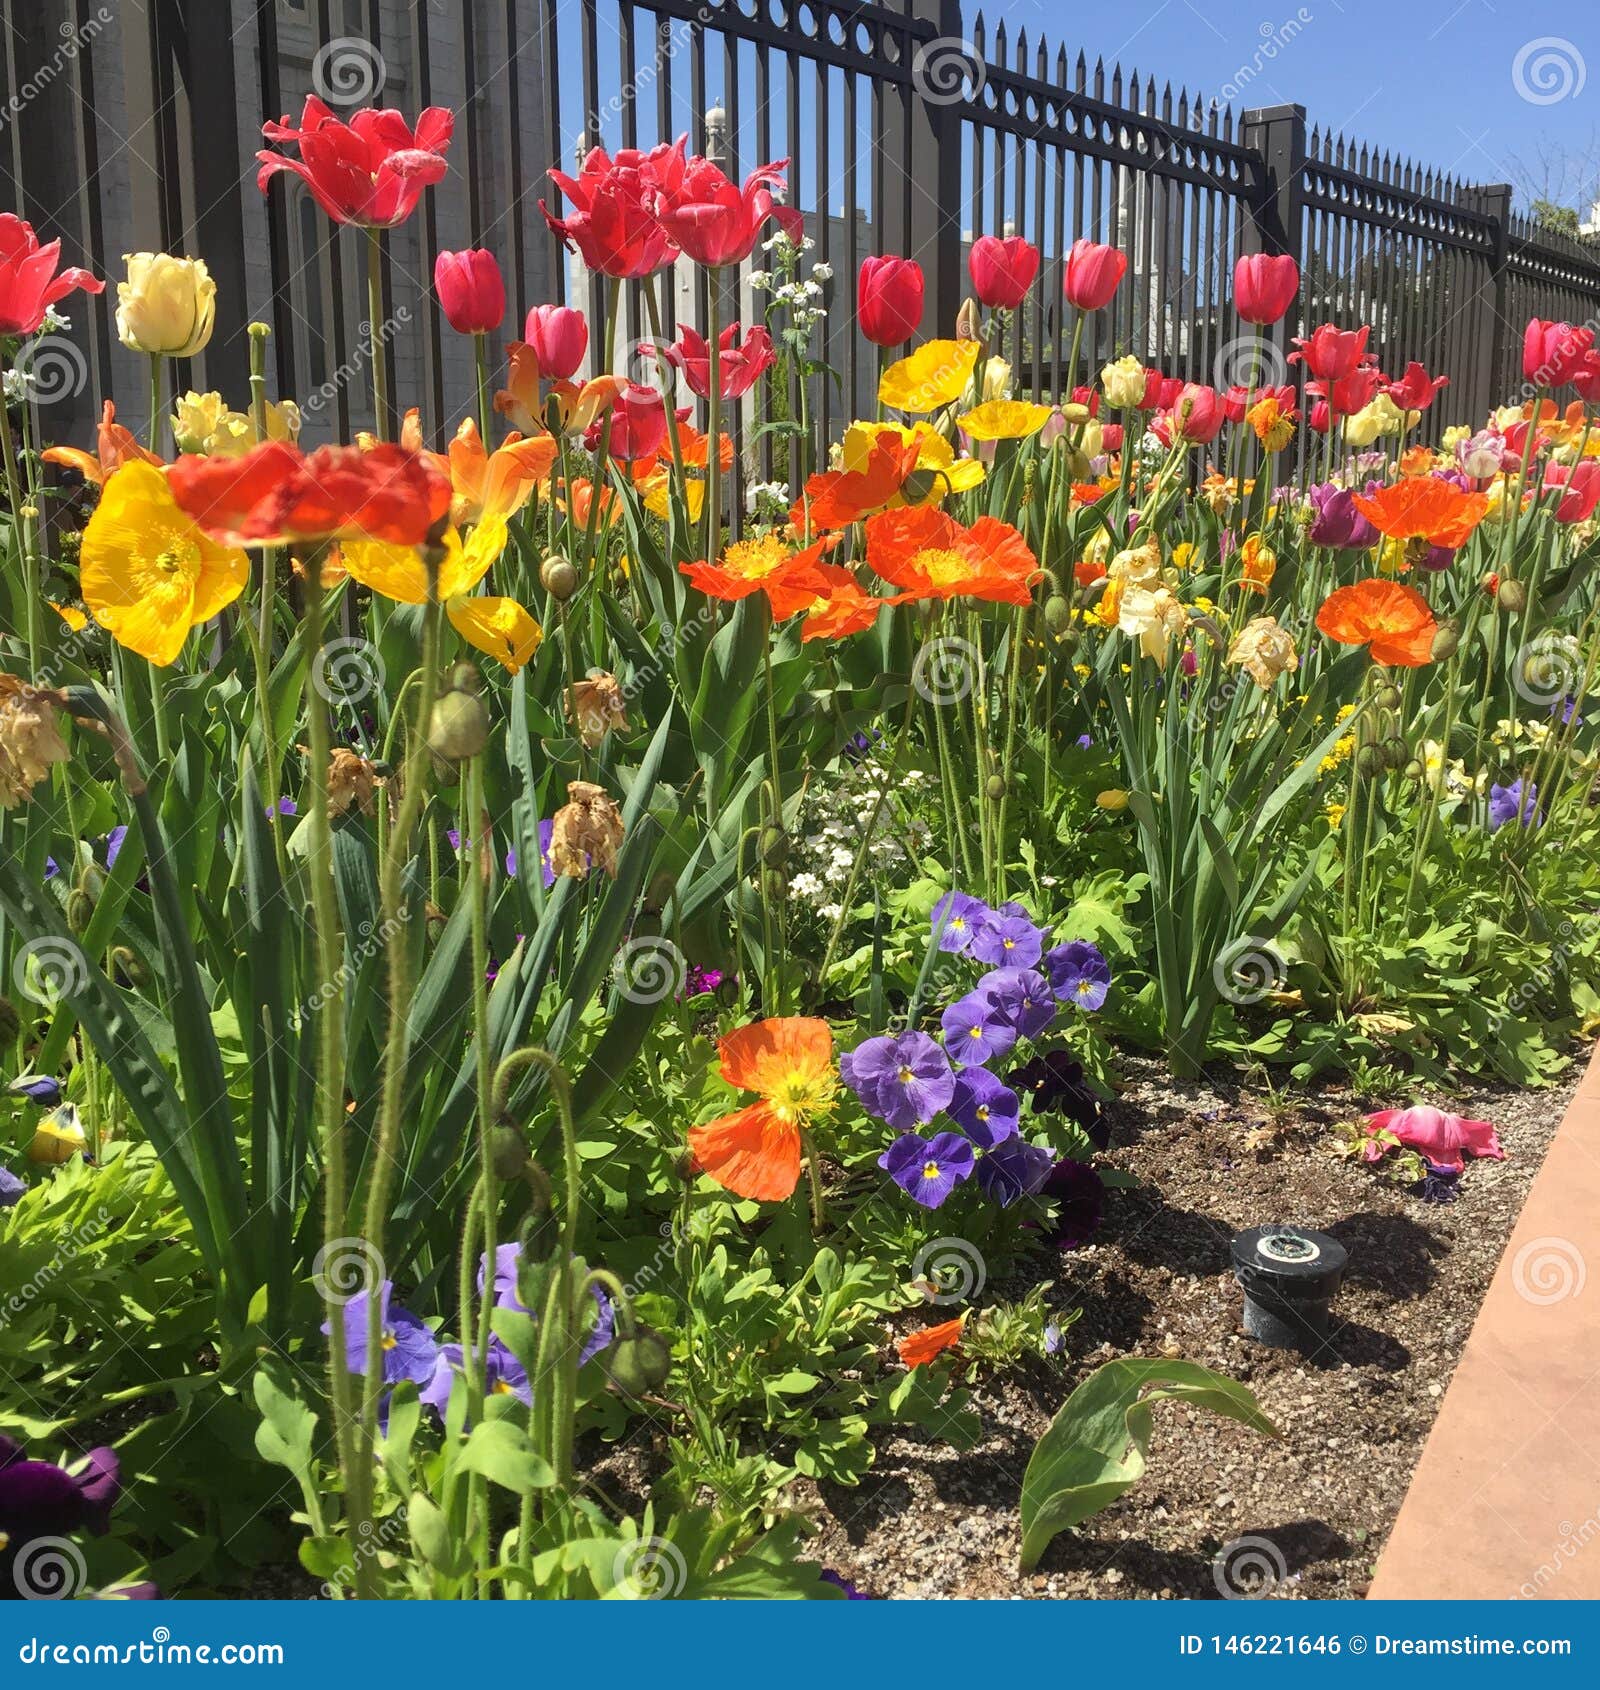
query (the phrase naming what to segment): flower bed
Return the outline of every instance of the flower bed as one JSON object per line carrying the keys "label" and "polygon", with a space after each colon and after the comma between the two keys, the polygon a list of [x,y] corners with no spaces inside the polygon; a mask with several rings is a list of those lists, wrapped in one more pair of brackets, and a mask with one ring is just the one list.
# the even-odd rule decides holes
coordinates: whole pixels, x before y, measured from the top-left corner
{"label": "flower bed", "polygon": [[[1148,1592],[1202,1593],[1216,1547],[1262,1523],[1307,1590],[1355,1588],[1539,1152],[1547,1101],[1600,1012],[1595,728],[1599,358],[1589,328],[1530,323],[1521,396],[1436,431],[1443,376],[1377,369],[1364,325],[1311,324],[1281,368],[1270,352],[1300,289],[1292,257],[1242,255],[1233,306],[1261,335],[1262,368],[1226,393],[1120,358],[1079,370],[1083,326],[1125,284],[1125,255],[1085,240],[1049,265],[1018,240],[974,243],[971,304],[925,340],[919,267],[875,257],[856,280],[860,330],[883,352],[877,411],[824,441],[812,413],[827,289],[774,164],[737,183],[678,143],[556,171],[551,225],[601,280],[602,319],[536,302],[501,371],[486,350],[508,307],[491,252],[439,255],[439,309],[478,348],[478,402],[441,452],[390,385],[384,325],[371,333],[372,431],[308,452],[292,395],[269,392],[267,330],[252,328],[250,394],[170,394],[170,367],[213,336],[216,291],[200,259],[139,253],[117,289],[117,334],[150,362],[153,421],[141,440],[107,411],[93,442],[47,442],[29,369],[64,302],[102,287],[14,216],[0,218],[6,565],[0,572],[0,1032],[13,1069],[0,1134],[1,1406],[19,1435],[0,1452],[0,1574],[19,1595],[275,1588],[296,1567],[334,1598],[807,1597],[963,1583],[873,1548],[909,1450],[915,1506],[948,1477],[975,1589],[1082,1593],[1117,1532],[1145,1542],[1110,1568]],[[291,175],[369,257],[449,171],[449,113],[336,115],[316,100],[263,132],[262,190]],[[1232,1231],[1316,1223],[1351,1251],[1326,1369],[1246,1344],[1225,1272]],[[709,321],[650,344],[651,380],[610,374],[626,284],[652,314],[667,265],[706,270]],[[1066,391],[1029,395],[1000,354],[1033,287],[1059,288],[1072,326]],[[723,322],[724,283],[760,250],[764,322]],[[40,1589],[43,1541],[71,1548]]]}

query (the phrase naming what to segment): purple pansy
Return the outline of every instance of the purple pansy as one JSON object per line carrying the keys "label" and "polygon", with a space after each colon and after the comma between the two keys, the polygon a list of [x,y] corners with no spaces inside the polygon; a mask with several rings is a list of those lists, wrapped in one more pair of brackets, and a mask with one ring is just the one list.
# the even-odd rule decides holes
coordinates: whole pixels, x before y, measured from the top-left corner
{"label": "purple pansy", "polygon": [[931,1037],[917,1030],[894,1036],[886,1035],[870,1038],[840,1060],[840,1075],[869,1112],[900,1132],[930,1120],[950,1103],[956,1086],[947,1055]]}
{"label": "purple pansy", "polygon": [[680,1001],[717,992],[726,977],[723,970],[712,968],[704,968],[697,965],[690,965],[686,973],[684,987],[677,995]]}
{"label": "purple pansy", "polygon": [[50,1076],[22,1076],[9,1083],[7,1090],[12,1095],[26,1097],[41,1108],[52,1109],[57,1107],[64,1101],[60,1081]]}
{"label": "purple pansy", "polygon": [[[518,1269],[523,1247],[519,1241],[496,1246],[493,1294],[495,1306],[521,1313],[530,1313],[519,1297]],[[595,1319],[580,1349],[579,1364],[583,1364],[609,1345],[615,1333],[615,1311],[610,1299],[598,1286],[592,1285],[590,1290],[596,1306]],[[487,1256],[481,1255],[475,1284],[480,1295],[484,1292]]]}
{"label": "purple pansy", "polygon": [[116,1453],[106,1447],[93,1448],[75,1473],[52,1462],[27,1459],[20,1444],[0,1434],[0,1600],[72,1597],[76,1590],[56,1587],[51,1578],[64,1585],[69,1577],[58,1561],[53,1569],[43,1558],[30,1563],[25,1578],[17,1577],[23,1552],[40,1539],[61,1539],[82,1530],[101,1536],[108,1530],[110,1512],[122,1489]]}
{"label": "purple pansy", "polygon": [[873,1598],[858,1588],[855,1583],[831,1568],[821,1568],[819,1575],[821,1580],[834,1586],[843,1592],[845,1598],[849,1600],[872,1600]]}
{"label": "purple pansy", "polygon": [[108,869],[114,867],[129,831],[127,825],[119,825],[111,830],[106,837],[105,848],[105,862]]}
{"label": "purple pansy", "polygon": [[1056,1004],[1046,975],[1030,967],[1008,967],[993,969],[976,984],[975,993],[984,993],[1021,1039],[1035,1039],[1050,1025],[1056,1015]]}
{"label": "purple pansy", "polygon": [[1050,1150],[1030,1144],[1019,1136],[1009,1138],[996,1145],[981,1158],[977,1171],[979,1186],[986,1196],[1004,1207],[1039,1191],[1052,1170],[1055,1160]]}
{"label": "purple pansy", "polygon": [[[424,1386],[434,1375],[440,1349],[430,1329],[410,1311],[391,1302],[392,1282],[386,1279],[379,1284],[380,1355],[385,1383],[392,1385],[408,1379]],[[370,1292],[361,1291],[344,1305],[346,1365],[351,1374],[364,1375],[366,1370],[368,1324],[372,1299]],[[331,1335],[332,1327],[329,1321],[320,1328],[325,1335]]]}
{"label": "purple pansy", "polygon": [[937,1210],[961,1182],[972,1176],[975,1158],[972,1145],[957,1133],[943,1132],[926,1139],[912,1131],[903,1134],[879,1157],[879,1166],[921,1206],[930,1210]]}
{"label": "purple pansy", "polygon": [[946,1110],[975,1144],[988,1149],[1015,1135],[1018,1130],[1019,1101],[1017,1095],[996,1076],[982,1066],[963,1068],[955,1077],[954,1095]]}
{"label": "purple pansy", "polygon": [[1035,1056],[1009,1073],[1006,1082],[1032,1099],[1034,1113],[1059,1113],[1072,1121],[1101,1149],[1109,1144],[1109,1125],[1105,1119],[1103,1103],[1086,1083],[1082,1065],[1065,1051],[1058,1050]]}
{"label": "purple pansy", "polygon": [[994,1057],[1007,1053],[1016,1042],[1016,1030],[984,991],[974,990],[947,1007],[940,1018],[945,1038],[945,1049],[950,1057],[964,1066],[984,1064]]}
{"label": "purple pansy", "polygon": [[1098,1010],[1105,1002],[1112,977],[1110,966],[1097,947],[1086,941],[1073,940],[1055,947],[1044,956],[1044,965],[1053,991],[1059,1000],[1086,1011]]}
{"label": "purple pansy", "polygon": [[[496,1337],[491,1337],[485,1361],[485,1382],[488,1394],[511,1394],[526,1405],[531,1405],[532,1397],[531,1385],[525,1369],[508,1348]],[[452,1343],[441,1347],[433,1375],[419,1392],[420,1399],[443,1419],[447,1411],[450,1394],[457,1374],[465,1373],[464,1353],[461,1345]]]}
{"label": "purple pansy", "polygon": [[1536,786],[1528,785],[1525,791],[1523,779],[1519,778],[1508,786],[1491,785],[1488,806],[1488,819],[1491,832],[1515,821],[1525,827],[1539,825],[1542,816],[1537,807],[1538,792]]}
{"label": "purple pansy", "polygon": [[1031,968],[1039,962],[1045,937],[1020,904],[1009,901],[998,910],[988,910],[977,925],[969,951],[978,961],[997,966]]}
{"label": "purple pansy", "polygon": [[3,1167],[0,1167],[0,1209],[8,1208],[16,1204],[26,1192],[28,1188],[26,1182]]}
{"label": "purple pansy", "polygon": [[969,950],[979,927],[992,913],[983,901],[966,893],[954,890],[939,898],[931,913],[932,928],[939,933],[938,947],[942,952],[963,953]]}

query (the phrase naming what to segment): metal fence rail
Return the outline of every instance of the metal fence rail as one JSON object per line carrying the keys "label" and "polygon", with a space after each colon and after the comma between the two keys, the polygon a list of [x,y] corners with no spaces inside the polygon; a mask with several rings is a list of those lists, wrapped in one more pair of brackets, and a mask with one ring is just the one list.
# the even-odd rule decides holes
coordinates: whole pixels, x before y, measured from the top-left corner
{"label": "metal fence rail", "polygon": [[[385,235],[380,306],[398,402],[415,403],[435,441],[472,409],[471,351],[441,323],[430,280],[438,250],[487,244],[501,261],[513,301],[503,341],[514,337],[528,305],[575,295],[598,308],[602,291],[550,234],[537,202],[560,200],[546,174],[595,144],[645,146],[684,133],[736,175],[775,158],[789,159],[790,201],[805,213],[814,261],[833,271],[814,353],[838,374],[812,384],[810,413],[819,442],[870,403],[878,356],[853,327],[854,273],[868,252],[917,256],[928,277],[927,333],[950,333],[966,286],[965,247],[979,233],[1021,232],[1044,252],[1040,284],[1009,326],[1006,352],[1023,386],[1052,395],[1123,351],[1192,379],[1226,383],[1253,369],[1280,375],[1290,337],[1325,319],[1373,324],[1372,348],[1393,374],[1413,357],[1454,383],[1443,413],[1469,419],[1520,390],[1520,329],[1530,314],[1585,322],[1600,314],[1600,249],[1514,215],[1506,185],[1475,186],[1308,127],[1300,106],[1246,110],[1085,58],[937,0],[0,0],[7,104],[0,113],[0,200],[63,241],[68,258],[115,278],[123,251],[161,247],[205,256],[218,283],[218,332],[187,378],[244,403],[249,321],[272,324],[277,387],[308,410],[307,439],[345,438],[371,422],[361,233],[332,227],[296,183],[257,192],[254,160],[262,118],[295,112],[314,89],[336,107],[449,105],[458,115],[449,176],[408,223]],[[50,434],[84,434],[107,396],[139,423],[146,373],[117,343],[105,307],[78,307],[67,339],[82,367],[43,421]],[[1116,243],[1130,256],[1128,283],[1088,327],[1075,370],[1060,295],[1060,260],[1078,236]],[[1305,279],[1292,320],[1262,334],[1236,321],[1229,284],[1235,255],[1258,250],[1296,253]],[[686,320],[705,328],[708,278],[686,266],[652,281],[666,339]],[[647,301],[636,284],[620,300],[619,362],[653,338]],[[774,441],[747,400],[737,421],[752,446],[742,469],[769,473]],[[724,321],[760,315],[747,267],[722,278]]]}

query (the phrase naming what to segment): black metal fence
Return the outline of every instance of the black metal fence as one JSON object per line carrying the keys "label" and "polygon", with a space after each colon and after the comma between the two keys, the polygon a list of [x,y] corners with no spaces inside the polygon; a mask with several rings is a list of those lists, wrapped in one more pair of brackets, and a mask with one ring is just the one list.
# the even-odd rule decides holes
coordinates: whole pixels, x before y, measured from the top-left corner
{"label": "black metal fence", "polygon": [[[1281,363],[1291,336],[1324,319],[1373,324],[1372,348],[1392,372],[1414,357],[1454,383],[1441,412],[1470,420],[1520,389],[1520,328],[1530,314],[1585,322],[1600,314],[1600,247],[1535,227],[1512,212],[1508,186],[1475,186],[1311,129],[1298,105],[1233,112],[1227,100],[1165,86],[965,14],[956,0],[43,0],[0,0],[7,104],[0,111],[0,200],[63,241],[68,256],[115,280],[124,250],[159,248],[204,256],[218,282],[218,331],[188,377],[244,403],[249,321],[271,323],[278,389],[307,407],[309,438],[347,437],[372,416],[362,350],[368,314],[359,232],[334,228],[297,185],[281,177],[264,197],[254,183],[260,120],[297,110],[312,90],[339,107],[449,105],[458,115],[449,176],[409,223],[384,237],[382,308],[399,403],[415,403],[435,440],[472,409],[471,352],[441,323],[430,282],[439,249],[487,244],[500,258],[513,300],[505,340],[532,303],[599,291],[548,231],[537,202],[560,200],[545,174],[594,145],[646,145],[683,133],[735,173],[783,156],[814,247],[805,259],[832,272],[815,350],[839,375],[815,384],[812,417],[824,432],[869,401],[876,358],[853,328],[854,273],[869,251],[917,256],[928,275],[927,333],[950,333],[965,289],[964,248],[975,234],[1013,229],[1043,249],[1042,281],[1011,325],[1007,352],[1020,380],[1037,393],[1060,392],[1072,371],[1059,287],[1061,255],[1079,235],[1115,243],[1130,255],[1129,281],[1086,334],[1078,374],[1123,351],[1189,378],[1227,383],[1246,368]],[[87,430],[106,396],[138,421],[146,374],[115,340],[110,309],[76,300],[65,336],[81,367],[43,424],[55,436]],[[1263,334],[1238,323],[1229,297],[1234,256],[1255,249],[1296,253],[1305,279],[1292,320]],[[707,279],[684,266],[655,282],[668,339],[685,319],[704,326]],[[621,300],[620,357],[651,334],[638,286]],[[746,321],[767,303],[748,283],[762,253],[725,285]]]}

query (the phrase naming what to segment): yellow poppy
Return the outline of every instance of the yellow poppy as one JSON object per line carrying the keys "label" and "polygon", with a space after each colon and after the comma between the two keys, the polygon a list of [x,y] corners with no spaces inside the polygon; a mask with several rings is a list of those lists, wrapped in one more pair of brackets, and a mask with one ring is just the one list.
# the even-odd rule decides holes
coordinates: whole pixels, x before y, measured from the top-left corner
{"label": "yellow poppy", "polygon": [[[462,638],[516,672],[534,655],[543,637],[539,623],[513,598],[474,595],[474,591],[507,544],[508,530],[504,516],[479,522],[465,541],[453,526],[444,536],[445,558],[439,569],[438,593],[450,621]],[[373,591],[401,603],[420,604],[427,602],[428,573],[416,549],[385,542],[347,542],[342,549],[344,564],[350,576]]]}
{"label": "yellow poppy", "polygon": [[958,424],[972,439],[980,441],[1019,440],[1038,432],[1052,415],[1049,407],[1019,400],[994,399],[987,402],[958,418]]}
{"label": "yellow poppy", "polygon": [[212,619],[244,590],[250,570],[245,552],[211,541],[176,504],[162,468],[131,460],[108,477],[102,498],[84,533],[80,557],[80,587],[85,605],[94,617],[121,644],[159,667],[175,661],[190,630]]}
{"label": "yellow poppy", "polygon": [[[639,489],[645,509],[665,522],[670,516],[670,500],[671,480],[669,472],[663,469],[655,472],[640,484]],[[690,523],[699,522],[703,513],[706,491],[704,482],[700,478],[685,476],[684,491],[687,512]]]}
{"label": "yellow poppy", "polygon": [[913,413],[930,412],[959,398],[971,380],[979,349],[977,341],[934,340],[927,343],[909,356],[891,365],[882,375],[879,386],[879,401],[885,407]]}
{"label": "yellow poppy", "polygon": [[885,431],[897,434],[906,445],[919,444],[915,469],[897,492],[890,496],[883,508],[934,503],[949,494],[967,491],[983,483],[987,472],[980,459],[957,456],[951,442],[924,421],[905,427],[889,423],[856,421],[846,429],[841,445],[840,468],[847,473],[864,473],[869,467],[870,455]]}

